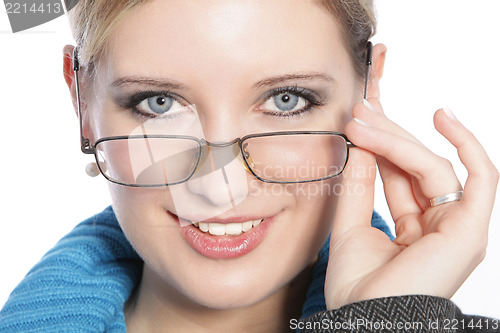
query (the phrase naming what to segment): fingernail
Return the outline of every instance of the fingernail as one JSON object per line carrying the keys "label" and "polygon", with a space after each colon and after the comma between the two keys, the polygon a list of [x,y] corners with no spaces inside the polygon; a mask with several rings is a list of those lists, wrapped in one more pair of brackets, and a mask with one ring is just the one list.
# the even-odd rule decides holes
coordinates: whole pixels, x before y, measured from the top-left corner
{"label": "fingernail", "polygon": [[378,112],[377,111],[366,99],[363,99],[363,104],[368,108],[374,112]]}
{"label": "fingernail", "polygon": [[357,118],[353,118],[354,121],[364,126],[370,126],[369,124]]}
{"label": "fingernail", "polygon": [[443,111],[445,112],[448,117],[454,120],[457,120],[457,118],[453,112],[452,113],[451,109],[446,106],[444,108],[443,106]]}

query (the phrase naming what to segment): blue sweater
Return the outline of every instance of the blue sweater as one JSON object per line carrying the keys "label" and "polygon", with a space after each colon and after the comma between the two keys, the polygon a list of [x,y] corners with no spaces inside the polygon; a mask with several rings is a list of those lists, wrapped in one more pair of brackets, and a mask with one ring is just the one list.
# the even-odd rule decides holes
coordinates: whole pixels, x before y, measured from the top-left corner
{"label": "blue sweater", "polygon": [[[142,261],[132,247],[121,230],[111,206],[102,212],[77,225],[70,233],[63,238],[30,270],[26,276],[14,290],[0,312],[0,332],[126,332],[124,305],[141,276]],[[313,280],[309,288],[306,301],[303,307],[303,318],[315,313],[326,309],[323,289],[326,269],[328,263],[329,239],[320,251],[318,262],[313,270]],[[372,217],[372,226],[382,230],[392,239],[389,228],[378,214],[374,213]]]}

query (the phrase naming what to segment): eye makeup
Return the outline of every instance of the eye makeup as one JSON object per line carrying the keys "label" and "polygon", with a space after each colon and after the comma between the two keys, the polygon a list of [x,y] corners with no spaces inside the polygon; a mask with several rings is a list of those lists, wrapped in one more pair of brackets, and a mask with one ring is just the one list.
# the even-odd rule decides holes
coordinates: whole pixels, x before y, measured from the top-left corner
{"label": "eye makeup", "polygon": [[[295,86],[287,86],[285,87],[281,87],[275,88],[265,93],[262,98],[265,102],[259,105],[258,109],[260,109],[265,115],[288,118],[302,116],[309,112],[313,111],[315,107],[324,106],[324,98],[322,98],[315,92],[306,88]],[[269,110],[263,109],[263,105],[268,103],[266,102],[280,96],[290,98],[290,95],[303,100],[304,106],[299,109],[287,110]]]}
{"label": "eye makeup", "polygon": [[168,110],[163,114],[147,111],[138,107],[149,99],[154,98],[161,98],[172,99],[172,105],[176,104],[184,106],[189,105],[186,101],[179,96],[169,91],[153,90],[140,90],[132,93],[124,94],[120,96],[116,95],[114,97],[115,103],[121,108],[126,110],[130,110],[133,114],[139,117],[150,119],[159,118],[167,118],[172,116],[171,114],[177,112],[172,112]]}
{"label": "eye makeup", "polygon": [[[260,81],[252,87],[259,90],[269,87],[258,99],[253,110],[264,116],[276,119],[285,119],[298,118],[312,112],[317,108],[325,105],[331,86],[336,86],[336,81],[332,78],[323,74],[302,74],[298,73],[273,77]],[[174,91],[187,91],[186,86],[164,79],[150,79],[142,77],[131,76],[117,79],[111,84],[110,89],[116,105],[122,109],[131,111],[135,116],[149,118],[167,118],[174,113],[169,110],[161,114],[142,109],[145,105],[148,110],[148,101],[155,98],[166,99],[175,103],[177,107],[193,104]],[[248,95],[252,95],[252,90],[248,90]],[[275,87],[272,85],[280,85]]]}

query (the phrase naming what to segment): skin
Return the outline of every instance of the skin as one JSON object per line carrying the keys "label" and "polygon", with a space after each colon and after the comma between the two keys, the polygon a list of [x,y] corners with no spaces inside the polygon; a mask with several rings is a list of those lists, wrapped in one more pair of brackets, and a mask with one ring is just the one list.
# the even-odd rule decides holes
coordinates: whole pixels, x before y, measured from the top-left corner
{"label": "skin", "polygon": [[[90,119],[84,124],[84,134],[93,140],[104,136],[128,134],[133,125],[116,103],[115,97],[128,93],[109,88],[116,78],[133,75],[181,82],[184,87],[173,91],[195,107],[206,140],[225,142],[250,134],[280,129],[287,130],[309,128],[343,131],[360,148],[352,149],[346,172],[326,183],[332,186],[340,182],[346,187],[361,186],[364,190],[336,196],[275,193],[247,173],[248,192],[240,191],[239,205],[229,210],[219,182],[214,179],[183,185],[177,195],[192,206],[177,208],[169,191],[133,188],[110,184],[113,206],[121,226],[131,243],[145,261],[142,281],[126,310],[128,331],[215,332],[219,331],[272,332],[287,331],[289,318],[298,318],[310,277],[310,269],[333,224],[330,258],[325,287],[326,307],[333,309],[352,302],[378,297],[416,293],[451,297],[484,256],[488,225],[499,175],[477,140],[463,125],[440,110],[434,120],[437,130],[456,146],[462,161],[470,173],[462,201],[430,208],[429,198],[462,189],[449,162],[433,154],[408,133],[385,117],[379,102],[379,83],[383,70],[385,46],[376,44],[368,93],[370,106],[360,103],[362,80],[355,75],[335,19],[323,9],[309,1],[249,1],[216,1],[191,3],[179,0],[153,1],[143,5],[118,26],[111,39],[109,57],[100,60],[94,92],[97,99],[84,101]],[[235,259],[210,260],[195,251],[181,238],[178,220],[165,212],[191,211],[194,206],[207,218],[215,216],[228,218],[256,213],[265,216],[278,215],[262,243],[250,253]],[[296,85],[321,92],[324,102],[311,117],[294,123],[262,117],[263,94],[274,87]],[[383,233],[370,227],[376,165],[380,170],[392,215],[396,224],[397,238],[393,243]],[[334,80],[311,77],[282,81],[256,88],[256,83],[271,77],[305,73],[323,73]],[[65,77],[76,104],[76,96],[71,63],[72,46],[65,46]]]}

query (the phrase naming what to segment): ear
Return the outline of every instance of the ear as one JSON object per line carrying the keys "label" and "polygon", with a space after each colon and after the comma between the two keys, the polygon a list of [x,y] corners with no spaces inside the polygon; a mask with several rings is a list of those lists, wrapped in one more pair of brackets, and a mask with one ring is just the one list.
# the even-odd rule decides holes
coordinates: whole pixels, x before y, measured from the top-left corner
{"label": "ear", "polygon": [[[74,53],[74,46],[70,45],[66,45],[63,49],[63,72],[64,78],[69,89],[75,113],[79,117],[78,111],[78,107],[77,92],[75,78],[73,57]],[[92,140],[93,138],[92,132],[88,123],[88,117],[84,117],[83,114],[86,109],[87,105],[84,101],[80,100],[80,108],[82,108],[82,121],[83,126],[81,134],[86,138]],[[81,92],[83,91],[84,87],[82,77],[83,79],[83,75],[80,75],[80,99],[82,96]]]}
{"label": "ear", "polygon": [[70,45],[66,45],[63,49],[63,70],[64,78],[69,89],[74,108],[75,112],[78,116],[77,110],[77,105],[76,86],[74,73],[73,66],[73,56],[74,46]]}
{"label": "ear", "polygon": [[380,90],[379,83],[383,73],[387,48],[384,44],[377,44],[373,47],[372,58],[372,63],[370,71],[370,76],[368,84],[367,93],[367,99],[373,97],[379,99],[380,97]]}

